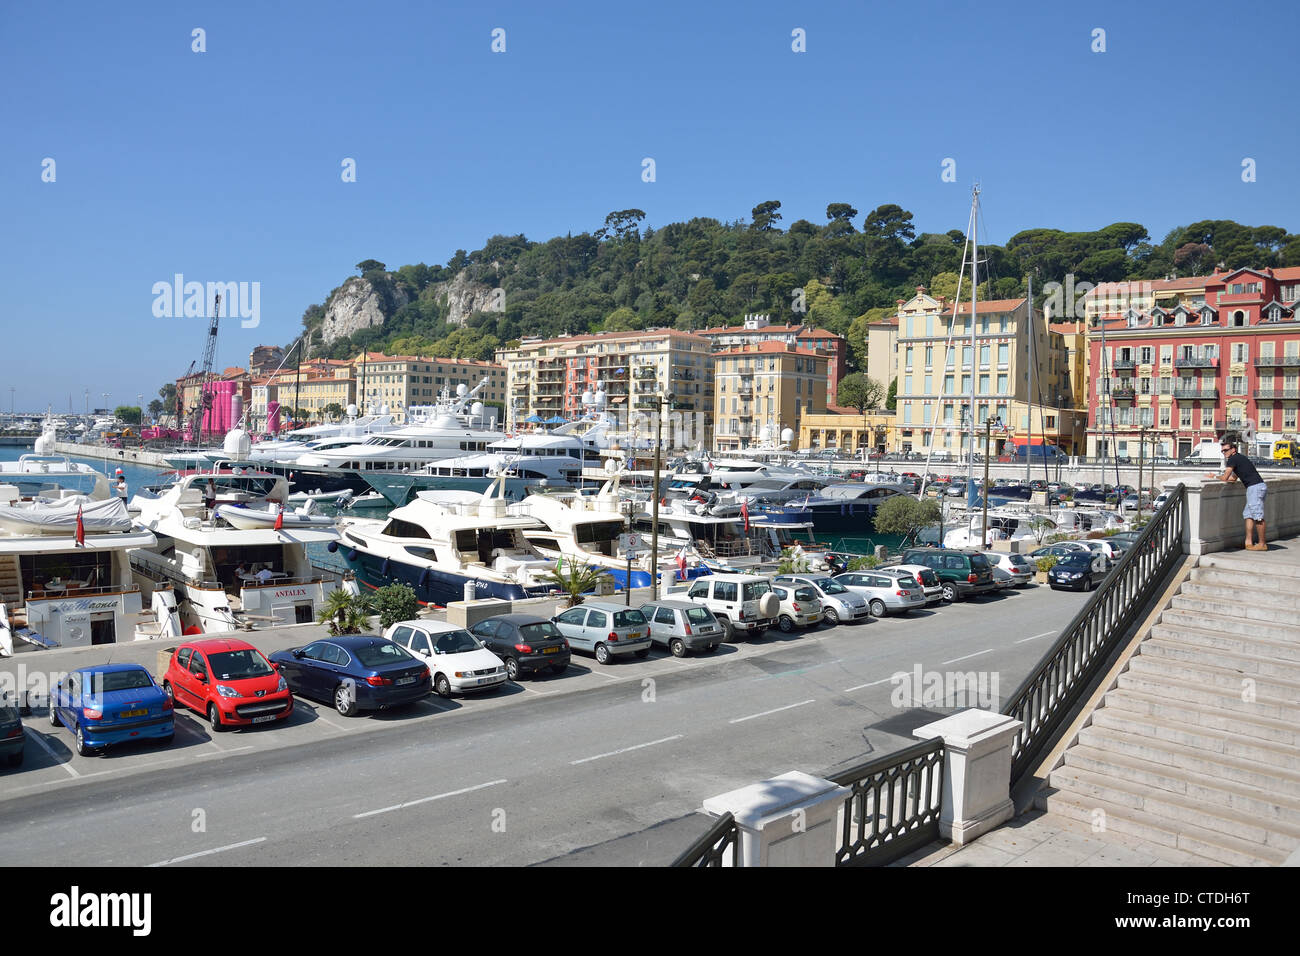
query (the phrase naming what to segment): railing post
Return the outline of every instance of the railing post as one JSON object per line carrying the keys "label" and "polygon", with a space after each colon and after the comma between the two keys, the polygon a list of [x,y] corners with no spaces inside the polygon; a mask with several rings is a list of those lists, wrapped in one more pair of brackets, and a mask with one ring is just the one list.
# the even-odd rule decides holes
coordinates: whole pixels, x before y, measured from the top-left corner
{"label": "railing post", "polygon": [[703,809],[715,817],[729,812],[734,816],[739,834],[739,866],[834,866],[836,857],[837,819],[840,809],[852,791],[823,778],[794,771],[704,800]]}
{"label": "railing post", "polygon": [[912,735],[918,739],[943,738],[945,758],[942,805],[939,822],[940,836],[961,847],[1014,816],[1014,806],[1010,797],[1012,746],[1023,722],[1004,715],[976,709],[969,709],[915,729]]}

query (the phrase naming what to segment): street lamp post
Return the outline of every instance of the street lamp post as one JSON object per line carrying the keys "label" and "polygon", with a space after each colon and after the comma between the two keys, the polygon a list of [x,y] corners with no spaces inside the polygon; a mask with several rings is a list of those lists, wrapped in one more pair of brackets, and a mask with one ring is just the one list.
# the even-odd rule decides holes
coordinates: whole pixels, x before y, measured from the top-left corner
{"label": "street lamp post", "polygon": [[984,479],[982,491],[982,504],[983,505],[981,551],[989,546],[988,537],[988,505],[989,457],[989,448],[991,437],[991,429],[995,423],[1000,427],[1002,423],[998,417],[986,418],[985,425],[984,464]]}
{"label": "street lamp post", "polygon": [[658,576],[658,553],[660,490],[660,477],[662,458],[662,424],[665,406],[671,403],[675,397],[673,393],[658,391],[656,395],[657,407],[655,452],[653,486],[652,542],[650,566],[651,570],[652,600],[658,600],[659,581]]}
{"label": "street lamp post", "polygon": [[626,523],[629,545],[625,550],[626,556],[625,605],[630,607],[630,599],[632,584],[632,554],[633,550],[630,544],[630,537],[633,532],[633,519],[635,511],[635,501],[631,498],[624,500],[623,507],[626,518]]}

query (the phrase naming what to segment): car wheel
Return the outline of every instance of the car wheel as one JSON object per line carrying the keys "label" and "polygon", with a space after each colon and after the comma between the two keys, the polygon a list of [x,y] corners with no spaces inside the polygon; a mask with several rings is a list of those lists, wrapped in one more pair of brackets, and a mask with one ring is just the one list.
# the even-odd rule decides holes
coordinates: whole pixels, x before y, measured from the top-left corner
{"label": "car wheel", "polygon": [[61,722],[59,718],[53,697],[51,697],[48,710],[48,718],[50,726],[56,728],[61,726]]}
{"label": "car wheel", "polygon": [[735,629],[730,620],[721,616],[715,616],[718,622],[722,628],[724,633],[724,642],[735,642]]}
{"label": "car wheel", "polygon": [[886,614],[886,605],[881,599],[873,599],[869,605],[869,609],[872,616],[877,617],[884,617]]}
{"label": "car wheel", "polygon": [[840,624],[840,617],[837,611],[832,608],[826,608],[824,614],[824,620],[829,624],[833,626]]}
{"label": "car wheel", "polygon": [[519,677],[519,666],[517,660],[512,657],[507,657],[505,663],[505,669],[508,680],[513,681],[517,681]]}
{"label": "car wheel", "polygon": [[674,657],[681,658],[687,656],[687,650],[686,646],[682,640],[678,638],[674,638],[669,641],[669,650]]}
{"label": "car wheel", "polygon": [[948,603],[954,603],[959,600],[959,594],[955,586],[950,583],[945,583],[942,587],[943,600]]}
{"label": "car wheel", "polygon": [[24,757],[24,751],[20,749],[17,753],[9,755],[8,762],[10,766],[17,766],[22,764]]}
{"label": "car wheel", "polygon": [[356,696],[352,687],[346,683],[342,683],[335,688],[333,698],[336,711],[341,717],[350,717],[355,715],[358,711]]}
{"label": "car wheel", "polygon": [[213,702],[209,704],[208,713],[208,718],[214,733],[224,732],[227,728],[221,721],[219,709],[216,704]]}
{"label": "car wheel", "polygon": [[84,729],[80,724],[77,728],[75,741],[76,753],[81,756],[92,756],[93,750],[87,743],[84,736]]}
{"label": "car wheel", "polygon": [[162,688],[167,697],[172,703],[173,709],[175,709],[175,705],[176,703],[174,690],[170,682],[164,681]]}
{"label": "car wheel", "polygon": [[598,643],[595,648],[595,655],[596,661],[600,664],[605,665],[609,663],[611,655],[607,647],[604,643]]}
{"label": "car wheel", "polygon": [[436,677],[434,683],[434,689],[437,694],[445,698],[451,697],[452,693],[452,688],[449,680],[445,674],[439,673]]}
{"label": "car wheel", "polygon": [[778,620],[778,627],[782,632],[789,633],[793,631],[795,626],[792,618],[788,615],[781,615]]}

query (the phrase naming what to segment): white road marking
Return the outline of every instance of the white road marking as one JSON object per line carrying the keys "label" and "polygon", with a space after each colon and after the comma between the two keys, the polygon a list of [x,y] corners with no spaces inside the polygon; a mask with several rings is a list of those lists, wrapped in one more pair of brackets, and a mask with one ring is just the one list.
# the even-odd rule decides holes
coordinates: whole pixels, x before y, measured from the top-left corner
{"label": "white road marking", "polygon": [[42,737],[33,731],[24,733],[26,737],[34,742],[39,746],[55,761],[56,765],[60,766],[65,770],[73,777],[79,777],[82,775],[67,762],[63,761],[42,738]]}
{"label": "white road marking", "polygon": [[[624,679],[604,672],[599,670],[591,669],[589,672],[613,681],[619,681]],[[603,664],[598,666],[604,666]]]}
{"label": "white road marking", "polygon": [[940,666],[955,663],[962,661],[988,653],[992,652],[994,649],[990,648],[954,659],[941,662]]}
{"label": "white road marking", "polygon": [[813,703],[816,699],[810,699],[804,701],[792,704],[766,711],[730,720],[729,723],[733,724],[742,722],[783,711],[808,704]]}
{"label": "white road marking", "polygon": [[422,798],[383,808],[352,815],[354,820],[409,807],[445,798],[464,794],[508,782],[504,779],[499,779],[470,787]]}
{"label": "white road marking", "polygon": [[1046,632],[1027,638],[1015,641],[1016,644],[1023,643],[1043,638],[1043,637],[1052,636],[1059,632],[1053,631],[1051,632]]}
{"label": "white road marking", "polygon": [[267,837],[260,837],[238,843],[194,853],[148,865],[152,868],[160,867],[190,860],[256,844],[267,841]]}
{"label": "white road marking", "polygon": [[684,736],[679,734],[657,740],[627,747],[617,750],[592,756],[570,761],[570,765],[577,765],[611,756],[617,755],[641,749],[663,743],[680,739]]}
{"label": "white road marking", "polygon": [[195,759],[228,754],[257,749],[252,745],[248,745],[241,747],[222,750],[217,753],[210,752],[195,755]]}
{"label": "white road marking", "polygon": [[846,693],[869,687],[876,686],[893,681],[893,677],[889,677],[877,681],[856,685],[852,687],[844,689],[843,693]]}
{"label": "white road marking", "polygon": [[336,724],[330,720],[325,719],[318,711],[315,715],[316,719],[325,725],[339,732],[344,733],[348,732],[346,728]]}

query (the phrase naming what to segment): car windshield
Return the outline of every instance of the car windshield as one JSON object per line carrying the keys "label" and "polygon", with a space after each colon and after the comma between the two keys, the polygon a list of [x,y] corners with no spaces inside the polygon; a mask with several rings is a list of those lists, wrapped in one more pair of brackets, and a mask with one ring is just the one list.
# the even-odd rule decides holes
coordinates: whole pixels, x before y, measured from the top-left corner
{"label": "car windshield", "polygon": [[1062,557],[1057,564],[1075,566],[1073,565],[1085,566],[1090,565],[1093,559],[1090,555],[1078,552],[1075,552]]}
{"label": "car windshield", "polygon": [[269,675],[274,671],[259,652],[254,649],[245,649],[208,655],[211,671],[215,678],[221,680],[235,680]]}
{"label": "car windshield", "polygon": [[686,619],[693,624],[706,624],[713,623],[714,619],[712,614],[708,609],[701,607],[692,607],[686,611]]}
{"label": "car windshield", "polygon": [[632,609],[614,613],[614,625],[616,628],[625,627],[637,627],[647,624],[646,618],[639,609]]}
{"label": "car windshield", "polygon": [[756,582],[749,582],[744,585],[743,600],[752,600],[757,599],[771,590],[771,585],[766,581],[760,581]]}
{"label": "car windshield", "polygon": [[479,649],[482,645],[467,631],[463,629],[456,630],[436,635],[434,645],[437,652],[446,654],[467,652]]}
{"label": "car windshield", "polygon": [[848,593],[846,587],[830,578],[818,580],[815,584],[826,594],[841,594]]}
{"label": "car windshield", "polygon": [[519,628],[522,637],[527,640],[540,640],[562,638],[562,634],[554,624],[549,621],[523,625]]}
{"label": "car windshield", "polygon": [[153,686],[152,682],[148,674],[142,670],[131,670],[103,673],[96,673],[91,675],[90,682],[92,689],[109,692],[145,688]]}
{"label": "car windshield", "polygon": [[412,656],[404,649],[397,645],[390,642],[370,644],[354,648],[351,653],[361,665],[368,668],[375,668],[390,664],[402,663],[413,660]]}

